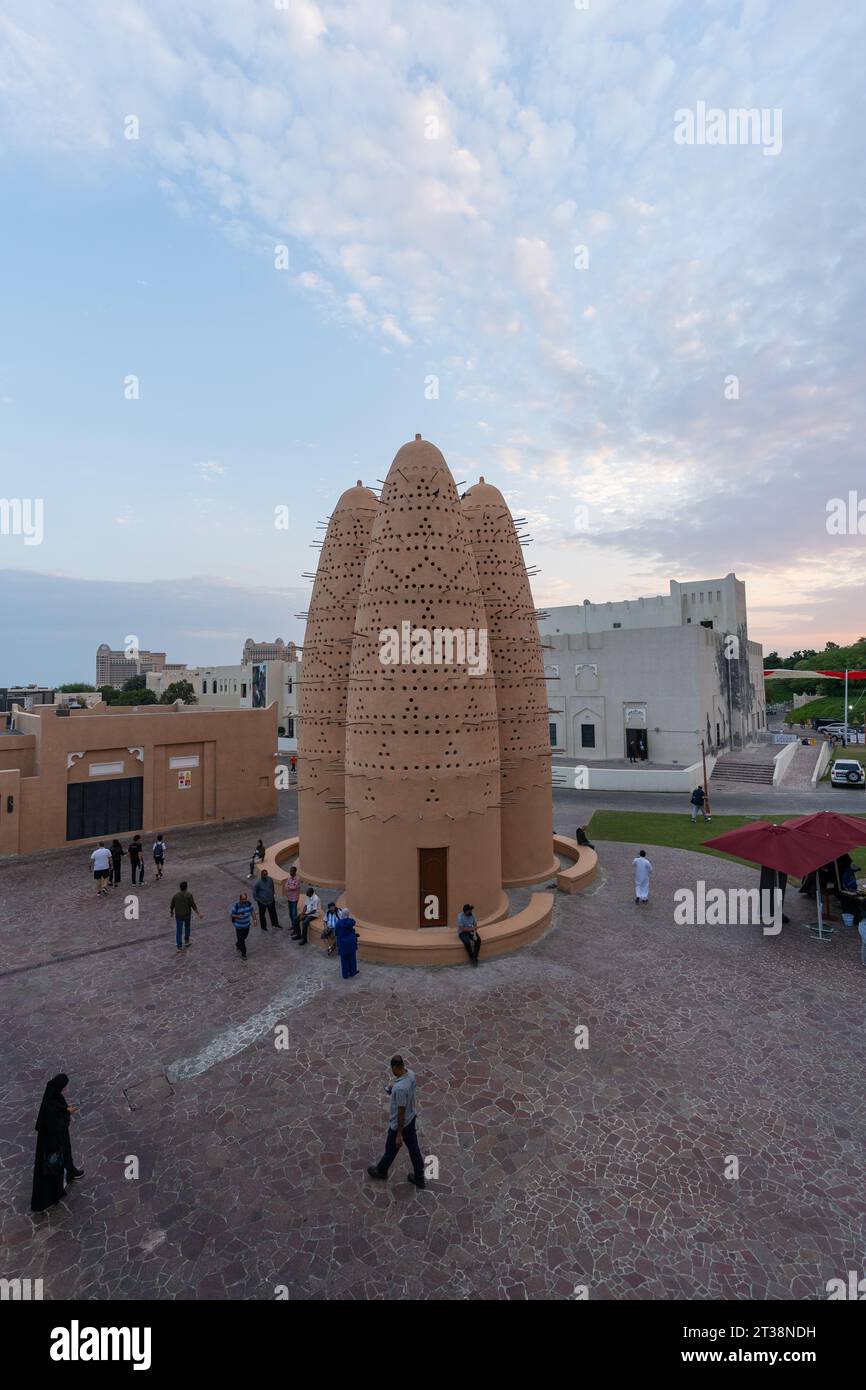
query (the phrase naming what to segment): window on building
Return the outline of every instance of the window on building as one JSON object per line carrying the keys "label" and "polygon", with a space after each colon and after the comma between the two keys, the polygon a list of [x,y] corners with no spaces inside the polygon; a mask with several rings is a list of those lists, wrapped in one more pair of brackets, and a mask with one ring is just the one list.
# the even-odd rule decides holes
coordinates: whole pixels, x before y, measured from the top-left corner
{"label": "window on building", "polygon": [[717,591],[716,596],[717,602],[721,602],[721,591]]}
{"label": "window on building", "polygon": [[613,626],[614,629],[620,629],[623,625],[619,622],[614,622],[612,626]]}
{"label": "window on building", "polygon": [[705,600],[705,595],[703,591],[701,591],[699,597],[699,601],[702,605],[703,604]]}
{"label": "window on building", "polygon": [[287,722],[287,735],[290,739],[294,737],[294,718],[289,718]]}
{"label": "window on building", "polygon": [[550,742],[552,747],[557,747],[557,727],[554,722],[550,722],[549,725]]}
{"label": "window on building", "polygon": [[704,628],[712,629],[714,625],[714,619],[708,620],[701,620],[700,625],[706,627]]}
{"label": "window on building", "polygon": [[288,680],[287,689],[288,693],[291,694],[293,690],[293,684],[291,676]]}
{"label": "window on building", "polygon": [[242,682],[241,687],[241,697],[246,699],[247,693],[247,683]]}
{"label": "window on building", "polygon": [[588,723],[581,724],[581,746],[584,748],[595,748],[596,744],[596,732],[594,724]]}
{"label": "window on building", "polygon": [[207,680],[202,680],[202,693],[207,695]]}

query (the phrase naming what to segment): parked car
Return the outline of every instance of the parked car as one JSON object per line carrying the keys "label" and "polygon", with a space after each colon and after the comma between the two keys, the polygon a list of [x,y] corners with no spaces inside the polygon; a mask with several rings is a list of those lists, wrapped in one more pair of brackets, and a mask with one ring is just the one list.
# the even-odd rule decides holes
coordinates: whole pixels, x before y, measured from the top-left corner
{"label": "parked car", "polygon": [[[817,732],[831,739],[845,740],[845,729],[843,724],[823,725]],[[847,744],[859,744],[864,742],[864,734],[862,729],[849,725],[847,732]]]}
{"label": "parked car", "polygon": [[836,759],[831,766],[830,780],[832,785],[837,786],[863,787],[866,783],[866,772],[861,764],[853,759]]}

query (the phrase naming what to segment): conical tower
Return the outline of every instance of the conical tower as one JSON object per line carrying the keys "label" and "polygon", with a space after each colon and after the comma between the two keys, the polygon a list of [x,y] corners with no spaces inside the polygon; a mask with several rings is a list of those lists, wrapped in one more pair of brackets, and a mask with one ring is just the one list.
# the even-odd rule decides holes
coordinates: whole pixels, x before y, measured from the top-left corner
{"label": "conical tower", "polygon": [[384,487],[368,547],[357,611],[347,706],[346,765],[346,902],[360,923],[408,930],[453,924],[464,902],[473,904],[479,922],[498,919],[508,911],[501,885],[499,744],[494,682],[486,653],[487,624],[475,561],[453,479],[441,452],[418,435],[395,456]]}
{"label": "conical tower", "polygon": [[363,572],[364,560],[378,504],[375,494],[360,481],[341,496],[328,524],[311,597],[303,649],[299,705],[299,828],[301,848],[300,874],[304,881],[319,886],[342,886],[345,881],[345,811],[344,778],[346,698],[357,601]]}
{"label": "conical tower", "polygon": [[500,491],[482,479],[464,495],[461,505],[473,547],[489,629],[489,644],[496,688],[502,796],[501,822],[503,882],[507,888],[536,883],[555,876],[559,865],[553,853],[551,754],[543,656],[529,581],[513,518]]}

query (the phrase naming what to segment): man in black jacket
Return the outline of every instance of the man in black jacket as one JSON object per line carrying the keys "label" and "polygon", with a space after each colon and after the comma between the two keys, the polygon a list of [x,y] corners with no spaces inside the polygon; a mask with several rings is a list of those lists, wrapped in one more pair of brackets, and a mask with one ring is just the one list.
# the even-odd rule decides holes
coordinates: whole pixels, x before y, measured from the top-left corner
{"label": "man in black jacket", "polygon": [[283,927],[279,921],[275,901],[275,895],[274,882],[266,870],[262,870],[260,877],[253,886],[253,896],[259,908],[260,924],[262,930],[267,931],[266,916],[270,919],[272,925],[278,928]]}

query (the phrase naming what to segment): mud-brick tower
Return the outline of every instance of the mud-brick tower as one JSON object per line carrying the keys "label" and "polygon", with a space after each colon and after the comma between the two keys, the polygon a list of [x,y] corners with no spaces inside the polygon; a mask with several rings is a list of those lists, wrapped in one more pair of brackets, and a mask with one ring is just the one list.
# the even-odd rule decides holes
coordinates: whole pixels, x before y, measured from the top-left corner
{"label": "mud-brick tower", "polygon": [[452,474],[439,450],[418,435],[395,456],[381,495],[367,552],[357,609],[348,692],[346,744],[346,899],[359,923],[415,932],[424,927],[452,926],[463,902],[473,903],[479,924],[505,916],[508,904],[501,886],[499,740],[494,679],[488,662],[484,674],[473,674],[469,662],[416,660],[401,646],[398,660],[384,660],[383,633],[450,631],[476,635],[488,628],[475,559]]}
{"label": "mud-brick tower", "polygon": [[300,873],[305,882],[328,887],[342,886],[345,881],[345,807],[344,778],[346,701],[356,609],[365,557],[378,504],[375,494],[360,482],[342,494],[328,523],[310,602],[302,658],[299,709],[299,823],[301,840]]}
{"label": "mud-brick tower", "polygon": [[501,829],[503,883],[508,888],[550,880],[559,870],[553,847],[549,718],[542,650],[526,566],[512,515],[500,491],[482,479],[463,496],[461,505],[473,547],[488,624],[490,657],[495,676],[502,792]]}

